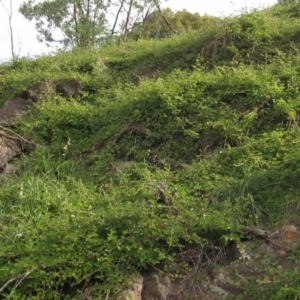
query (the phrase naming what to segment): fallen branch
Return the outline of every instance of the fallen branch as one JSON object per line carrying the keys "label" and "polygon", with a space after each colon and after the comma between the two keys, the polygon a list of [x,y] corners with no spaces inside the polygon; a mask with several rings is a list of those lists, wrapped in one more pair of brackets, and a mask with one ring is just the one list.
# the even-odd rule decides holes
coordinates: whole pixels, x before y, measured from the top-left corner
{"label": "fallen branch", "polygon": [[265,239],[278,239],[280,236],[280,231],[278,230],[271,232],[266,230],[253,228],[245,228],[243,231],[244,234],[252,234],[258,237]]}
{"label": "fallen branch", "polygon": [[14,288],[18,287],[25,278],[30,275],[33,271],[34,270],[30,271],[29,271],[22,274],[13,278],[12,278],[5,283],[0,289],[0,294],[10,283],[15,281],[17,280],[19,281],[15,284]]}
{"label": "fallen branch", "polygon": [[4,130],[11,133],[17,137],[14,137],[14,136],[4,133],[6,132],[0,131],[0,136],[7,138],[14,141],[31,145],[35,145],[33,146],[38,147],[39,145],[33,142],[29,141],[20,135],[13,131],[0,125],[0,129]]}
{"label": "fallen branch", "polygon": [[274,250],[278,252],[280,254],[286,256],[290,254],[291,252],[288,248],[284,246],[274,242],[273,240],[269,239],[267,239],[266,242],[266,244]]}
{"label": "fallen branch", "polygon": [[272,232],[265,230],[253,228],[247,228],[244,230],[244,234],[252,234],[257,237],[262,238],[264,239],[267,245],[280,254],[285,256],[290,254],[290,250],[286,247],[285,246],[275,242],[274,240],[278,239],[280,237],[280,233],[279,230]]}
{"label": "fallen branch", "polygon": [[258,237],[266,239],[266,237],[267,239],[270,233],[268,231],[260,229],[251,228],[247,228],[244,230],[244,234],[252,234]]}

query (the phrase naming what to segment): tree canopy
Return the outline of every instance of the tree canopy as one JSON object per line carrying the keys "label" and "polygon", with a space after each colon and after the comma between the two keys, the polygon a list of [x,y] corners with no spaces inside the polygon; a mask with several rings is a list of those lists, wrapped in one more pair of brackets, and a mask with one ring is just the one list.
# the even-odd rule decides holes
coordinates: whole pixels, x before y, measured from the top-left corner
{"label": "tree canopy", "polygon": [[206,15],[202,16],[198,13],[191,13],[186,10],[175,12],[170,9],[171,8],[167,8],[162,10],[162,14],[157,10],[153,11],[142,23],[136,24],[131,33],[134,37],[138,36],[141,38],[163,38],[168,37],[174,33],[170,29],[168,25],[163,18],[163,15],[174,28],[178,33],[187,32],[191,30],[197,30],[204,26],[208,25],[210,23],[215,22],[219,20],[219,18],[211,16]]}
{"label": "tree canopy", "polygon": [[36,4],[34,0],[28,0],[21,5],[20,12],[29,20],[36,19],[36,28],[38,32],[39,41],[52,42],[60,42],[67,46],[75,46],[73,45],[87,46],[94,45],[104,32],[105,30],[105,13],[111,2],[107,0],[52,0],[54,1],[47,0]]}
{"label": "tree canopy", "polygon": [[298,0],[278,0],[278,4],[281,5],[285,5],[297,3],[300,1]]}
{"label": "tree canopy", "polygon": [[[117,1],[107,0],[46,0],[42,2],[37,2],[37,0],[26,0],[20,7],[19,11],[29,20],[35,20],[39,41],[49,43],[58,42],[68,47],[78,46],[91,47],[98,45],[102,39],[110,35],[112,36],[117,34],[123,36],[126,40],[129,33],[136,24],[143,23],[156,7],[160,12],[160,0],[121,0]],[[111,29],[107,18],[113,18],[113,24]]]}
{"label": "tree canopy", "polygon": [[[175,12],[169,8],[163,9],[160,8],[161,1],[153,0],[121,0],[118,2],[107,0],[46,0],[42,2],[36,2],[36,0],[26,0],[20,7],[20,11],[27,20],[35,20],[39,41],[48,43],[57,42],[67,47],[72,47],[76,46],[85,47],[93,47],[99,44],[104,37],[116,35],[122,36],[125,40],[129,37],[136,38],[164,38],[178,32],[187,32],[191,30],[196,30],[211,23],[219,20],[219,18],[206,15],[202,16],[198,13],[191,13],[186,10]],[[111,15],[115,18],[110,29],[107,19],[107,15]]]}

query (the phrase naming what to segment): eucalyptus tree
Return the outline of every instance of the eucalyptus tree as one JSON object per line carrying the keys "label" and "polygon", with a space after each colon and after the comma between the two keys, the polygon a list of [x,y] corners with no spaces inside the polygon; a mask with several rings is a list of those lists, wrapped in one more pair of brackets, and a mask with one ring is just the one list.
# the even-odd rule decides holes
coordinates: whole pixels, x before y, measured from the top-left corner
{"label": "eucalyptus tree", "polygon": [[27,0],[21,5],[19,10],[23,16],[29,20],[35,20],[35,24],[39,41],[48,43],[53,42],[59,42],[66,46],[72,47],[76,46],[89,47],[94,47],[105,33],[106,18],[106,14],[111,2],[110,0],[45,0],[41,2],[34,0]]}
{"label": "eucalyptus tree", "polygon": [[[29,20],[34,20],[38,34],[39,41],[48,43],[55,42],[59,42],[68,47],[80,46],[85,47],[93,47],[99,45],[106,37],[116,35],[126,40],[129,34],[135,26],[144,22],[155,9],[159,10],[161,14],[163,14],[160,8],[161,2],[167,0],[46,0],[42,1],[38,0],[26,0],[20,7],[19,11]],[[165,22],[168,22],[164,15]],[[110,18],[110,23],[109,25],[108,18]]]}

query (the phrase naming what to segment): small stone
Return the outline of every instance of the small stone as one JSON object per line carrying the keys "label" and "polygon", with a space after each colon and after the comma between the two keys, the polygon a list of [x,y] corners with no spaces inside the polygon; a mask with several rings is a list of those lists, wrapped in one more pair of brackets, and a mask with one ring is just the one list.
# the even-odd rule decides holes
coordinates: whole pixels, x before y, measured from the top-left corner
{"label": "small stone", "polygon": [[299,236],[299,232],[298,228],[293,225],[284,225],[281,229],[281,236],[284,242],[290,242],[296,240]]}
{"label": "small stone", "polygon": [[20,154],[20,148],[17,142],[14,141],[6,137],[1,137],[0,135],[0,169],[4,169],[8,162],[12,160],[12,159]]}

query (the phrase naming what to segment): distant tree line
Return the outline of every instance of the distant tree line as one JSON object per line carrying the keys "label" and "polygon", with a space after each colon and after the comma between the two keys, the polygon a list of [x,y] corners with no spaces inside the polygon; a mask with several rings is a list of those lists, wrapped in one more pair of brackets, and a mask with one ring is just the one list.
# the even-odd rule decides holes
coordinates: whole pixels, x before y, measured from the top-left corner
{"label": "distant tree line", "polygon": [[[21,5],[19,10],[26,19],[34,21],[38,36],[39,41],[48,44],[55,42],[66,48],[81,47],[96,47],[110,40],[127,40],[128,38],[137,39],[150,39],[165,38],[177,33],[186,32],[192,30],[198,30],[205,27],[212,22],[218,22],[219,18],[206,15],[202,16],[198,13],[191,13],[186,10],[175,12],[169,8],[165,9],[161,9],[161,3],[167,0],[46,0],[42,1],[34,0],[25,0]],[[12,58],[15,55],[14,50],[12,21],[12,0],[9,1],[9,6],[5,6],[1,0],[0,3],[7,13],[9,20]],[[278,5],[286,5],[299,3],[300,0],[278,0]]]}
{"label": "distant tree line", "polygon": [[299,3],[300,1],[298,0],[278,0],[278,4],[281,5],[286,5],[290,4]]}
{"label": "distant tree line", "polygon": [[[167,18],[172,25],[176,32],[187,32],[191,30],[197,30],[203,28],[210,23],[212,23],[221,20],[217,17],[205,15],[201,17],[199,13],[191,13],[186,10],[175,12],[168,8],[162,11],[163,15]],[[174,33],[174,31],[171,31],[169,27],[164,20],[161,13],[157,10],[155,10],[142,22],[134,24],[133,29],[132,27],[131,35],[136,38],[164,38],[168,37]]]}

